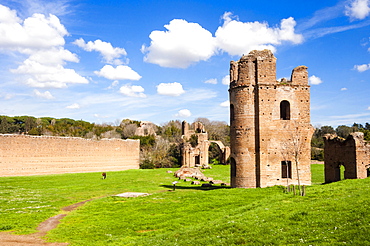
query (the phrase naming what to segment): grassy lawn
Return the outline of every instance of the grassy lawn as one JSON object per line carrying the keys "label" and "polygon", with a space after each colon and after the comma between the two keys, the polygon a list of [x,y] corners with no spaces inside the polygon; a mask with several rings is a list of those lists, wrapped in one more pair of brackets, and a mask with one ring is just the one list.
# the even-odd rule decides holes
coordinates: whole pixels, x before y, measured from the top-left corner
{"label": "grassy lawn", "polygon": [[[0,178],[0,230],[14,230],[18,233],[32,233],[40,222],[60,212],[60,208],[74,203],[92,198],[98,198],[71,212],[62,221],[58,228],[49,232],[48,239],[52,241],[67,242],[73,245],[249,245],[370,245],[370,239],[370,200],[368,196],[370,179],[358,180],[346,180],[336,183],[321,185],[324,181],[323,164],[312,164],[312,181],[314,185],[307,187],[307,196],[301,197],[283,193],[283,187],[275,187],[259,189],[232,189],[219,187],[211,189],[196,187],[181,181],[174,192],[168,192],[172,189],[171,182],[175,180],[172,175],[165,172],[171,169],[145,170],[132,170],[120,172],[109,172],[106,180],[101,180],[98,173],[53,175],[28,177]],[[217,165],[213,169],[204,171],[207,176],[229,182],[229,166]],[[151,196],[134,198],[122,198],[110,196],[127,191],[140,192],[150,192]]]}

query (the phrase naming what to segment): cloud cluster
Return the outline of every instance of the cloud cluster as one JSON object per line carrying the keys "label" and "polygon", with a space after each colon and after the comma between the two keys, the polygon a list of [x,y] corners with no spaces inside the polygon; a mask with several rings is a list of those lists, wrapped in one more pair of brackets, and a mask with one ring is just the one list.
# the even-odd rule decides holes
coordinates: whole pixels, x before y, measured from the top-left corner
{"label": "cloud cluster", "polygon": [[143,46],[141,51],[146,54],[143,60],[150,63],[158,64],[163,67],[170,67],[185,68],[193,63],[209,59],[216,51],[216,44],[215,40],[210,32],[202,27],[197,23],[190,23],[185,20],[179,19],[173,19],[169,24],[164,26],[168,31],[153,31],[150,35],[151,43],[149,47]]}
{"label": "cloud cluster", "polygon": [[142,78],[141,77],[138,73],[133,70],[128,66],[124,65],[119,65],[116,67],[114,67],[110,65],[105,65],[100,71],[96,71],[94,72],[97,76],[104,77],[111,80],[139,80]]}
{"label": "cloud cluster", "polygon": [[267,48],[276,51],[275,46],[281,45],[285,40],[295,44],[301,43],[303,39],[302,35],[296,34],[294,30],[296,23],[292,17],[281,20],[280,27],[269,27],[268,23],[254,22],[242,22],[233,17],[230,12],[226,12],[223,16],[223,25],[217,28],[214,37],[212,33],[205,29],[197,23],[190,23],[185,20],[179,19],[172,20],[169,24],[164,26],[168,31],[153,31],[150,35],[151,42],[149,47],[143,46],[141,51],[145,54],[144,61],[165,67],[186,68],[192,64],[201,61],[206,61],[212,56],[220,52],[226,52],[231,55],[240,55],[245,54],[254,49],[263,49]]}
{"label": "cloud cluster", "polygon": [[[89,52],[96,51],[102,55],[104,63],[112,64],[112,65],[106,65],[98,71],[94,71],[95,74],[100,77],[103,77],[110,80],[140,80],[141,76],[130,67],[126,65],[121,65],[124,63],[120,57],[127,55],[125,48],[113,47],[111,43],[102,41],[101,40],[89,41],[86,43],[84,39],[81,38],[74,41],[73,43],[84,50]],[[126,63],[128,63],[128,59],[126,59]],[[111,66],[113,65],[117,67]]]}
{"label": "cloud cluster", "polygon": [[309,82],[309,84],[314,85],[318,85],[322,83],[324,81],[320,80],[322,79],[314,75],[313,75],[311,76],[310,76],[308,80]]}
{"label": "cloud cluster", "polygon": [[142,92],[144,92],[144,88],[142,86],[132,85],[127,84],[123,86],[119,89],[120,93],[126,96],[133,97],[139,97],[144,98],[147,96]]}
{"label": "cloud cluster", "polygon": [[161,95],[174,96],[179,96],[185,92],[181,84],[177,82],[172,82],[174,83],[160,83],[157,87],[157,93]]}
{"label": "cloud cluster", "polygon": [[36,88],[34,91],[34,95],[37,97],[50,100],[55,98],[54,97],[49,91],[42,92],[38,91]]}
{"label": "cloud cluster", "polygon": [[180,117],[185,118],[190,117],[192,115],[190,111],[191,110],[185,109],[181,109],[183,110],[179,110],[177,114],[175,114],[176,117]]}
{"label": "cloud cluster", "polygon": [[211,78],[213,79],[209,79],[205,81],[204,82],[204,83],[209,84],[217,84],[217,79],[215,78]]}
{"label": "cloud cluster", "polygon": [[356,70],[359,72],[363,72],[366,71],[370,69],[370,64],[363,64],[361,65],[355,65],[354,68]]}
{"label": "cloud cluster", "polygon": [[65,42],[64,38],[68,33],[64,26],[60,22],[58,18],[54,15],[50,14],[46,16],[42,14],[35,14],[23,20],[18,17],[16,11],[12,10],[5,6],[0,5],[0,31],[1,35],[0,42],[0,52],[15,51],[28,56],[18,68],[10,70],[13,73],[22,75],[24,80],[28,86],[42,88],[64,88],[71,84],[87,84],[88,80],[80,75],[75,70],[65,68],[66,62],[79,62],[77,56],[69,51],[64,49]]}
{"label": "cloud cluster", "polygon": [[357,19],[361,20],[366,18],[370,13],[370,0],[352,0],[345,8],[345,14],[351,18],[351,20]]}
{"label": "cloud cluster", "polygon": [[220,104],[221,107],[229,107],[230,106],[230,102],[231,101],[227,100],[221,103]]}
{"label": "cloud cluster", "polygon": [[231,55],[238,55],[247,54],[252,50],[269,49],[275,52],[275,46],[279,45],[284,41],[289,41],[295,44],[300,44],[303,40],[302,35],[294,33],[294,28],[296,24],[295,20],[291,17],[281,20],[280,27],[274,27],[276,28],[269,27],[268,23],[264,22],[242,22],[232,18],[231,12],[226,12],[223,16],[224,24],[216,30],[215,36],[219,48]]}
{"label": "cloud cluster", "polygon": [[116,65],[120,65],[124,63],[119,59],[122,56],[126,56],[127,54],[124,48],[113,47],[110,43],[99,40],[99,39],[94,41],[94,42],[90,41],[86,43],[82,38],[75,40],[73,43],[88,52],[95,51],[99,52],[103,56],[103,60],[107,63]]}
{"label": "cloud cluster", "polygon": [[223,77],[222,80],[222,84],[225,85],[229,85],[230,83],[230,75],[227,75]]}

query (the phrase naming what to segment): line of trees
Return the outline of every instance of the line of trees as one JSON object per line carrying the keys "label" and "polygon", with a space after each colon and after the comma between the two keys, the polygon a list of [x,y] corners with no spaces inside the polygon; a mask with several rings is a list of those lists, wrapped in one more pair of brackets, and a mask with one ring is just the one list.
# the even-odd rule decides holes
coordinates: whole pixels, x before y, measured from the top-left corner
{"label": "line of trees", "polygon": [[[140,127],[140,121],[126,119],[113,123],[97,124],[84,121],[65,118],[58,119],[50,117],[45,117],[37,118],[30,116],[0,116],[0,133],[5,134],[18,134],[80,137],[90,139],[113,138],[125,139],[129,138],[136,139],[140,139],[141,145],[141,168],[179,167],[181,164],[181,155],[180,150],[182,141],[181,138],[181,122],[178,120],[173,120],[165,123],[159,126],[153,124],[155,135],[141,136],[136,135],[137,128]],[[355,123],[351,126],[341,125],[334,129],[332,126],[326,126],[316,127],[311,143],[311,159],[322,161],[324,160],[324,145],[323,136],[326,134],[335,134],[345,139],[350,133],[359,131],[364,133],[365,140],[370,141],[370,123],[361,124]],[[230,146],[230,128],[226,122],[218,121],[211,121],[206,118],[197,118],[193,122],[202,122],[205,128],[208,133],[209,139],[222,141],[225,146]],[[217,145],[211,145],[209,154],[210,162],[217,164],[219,152]]]}

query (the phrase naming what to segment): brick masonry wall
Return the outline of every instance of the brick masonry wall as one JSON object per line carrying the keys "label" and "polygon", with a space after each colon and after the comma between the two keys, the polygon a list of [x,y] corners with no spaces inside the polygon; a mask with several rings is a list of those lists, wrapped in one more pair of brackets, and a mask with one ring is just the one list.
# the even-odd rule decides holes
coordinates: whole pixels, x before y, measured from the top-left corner
{"label": "brick masonry wall", "polygon": [[[230,107],[231,183],[231,187],[246,188],[264,187],[277,185],[298,184],[311,185],[310,159],[310,142],[314,130],[310,123],[310,87],[308,83],[308,77],[307,66],[298,66],[292,71],[291,80],[276,81],[276,59],[270,50],[251,51],[248,55],[241,57],[239,61],[230,61]],[[282,161],[291,162],[290,175],[284,175]]]}
{"label": "brick masonry wall", "polygon": [[0,134],[0,176],[19,176],[47,174],[72,173],[87,172],[95,172],[118,171],[130,169],[139,169],[139,158],[140,144],[139,140],[102,139],[98,141],[79,138],[59,137],[37,136]]}

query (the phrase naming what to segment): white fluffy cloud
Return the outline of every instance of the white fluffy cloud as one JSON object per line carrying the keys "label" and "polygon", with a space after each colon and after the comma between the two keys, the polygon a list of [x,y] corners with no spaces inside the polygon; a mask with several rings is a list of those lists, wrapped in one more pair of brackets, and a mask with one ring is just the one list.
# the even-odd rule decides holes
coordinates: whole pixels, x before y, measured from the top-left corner
{"label": "white fluffy cloud", "polygon": [[141,76],[136,72],[129,67],[125,65],[118,65],[118,66],[114,68],[114,67],[110,65],[106,65],[99,71],[95,71],[94,73],[99,76],[102,77],[112,80],[140,80]]}
{"label": "white fluffy cloud", "polygon": [[339,90],[344,91],[349,90],[346,88],[342,88]]}
{"label": "white fluffy cloud", "polygon": [[81,106],[77,103],[73,103],[73,104],[66,107],[68,109],[79,109],[80,107]]}
{"label": "white fluffy cloud", "polygon": [[318,77],[314,75],[313,75],[309,77],[309,84],[313,85],[317,85],[322,83],[322,82],[321,78]]}
{"label": "white fluffy cloud", "polygon": [[65,41],[63,37],[69,33],[67,31],[56,16],[52,15],[46,16],[42,14],[34,14],[23,21],[18,17],[16,11],[12,10],[5,6],[0,5],[0,31],[1,35],[0,44],[0,49],[7,49],[16,50],[21,52],[30,49],[40,49],[51,48],[51,47],[64,45]]}
{"label": "white fluffy cloud", "polygon": [[51,14],[47,16],[40,14],[34,14],[23,21],[18,17],[16,11],[2,5],[0,5],[0,31],[1,35],[0,42],[0,51],[16,51],[29,56],[18,68],[9,70],[15,74],[23,75],[22,81],[26,81],[26,86],[44,88],[50,87],[57,88],[64,88],[71,84],[87,84],[88,80],[78,74],[75,70],[65,68],[66,62],[79,62],[77,56],[69,51],[64,49],[65,42],[64,38],[68,33],[57,17]]}
{"label": "white fluffy cloud", "polygon": [[99,39],[94,41],[94,42],[90,41],[86,43],[82,38],[75,40],[73,43],[85,50],[89,52],[94,51],[100,52],[103,57],[104,61],[111,64],[119,65],[123,63],[119,58],[122,56],[128,55],[127,54],[124,48],[113,47],[110,43],[99,40]]}
{"label": "white fluffy cloud", "polygon": [[355,65],[354,68],[356,70],[359,72],[363,72],[370,69],[370,64],[364,64],[360,65]]}
{"label": "white fluffy cloud", "polygon": [[177,82],[172,82],[174,83],[160,83],[157,87],[157,93],[161,95],[175,96],[179,96],[185,92],[181,84]]}
{"label": "white fluffy cloud", "polygon": [[202,27],[197,23],[190,23],[185,20],[179,19],[173,19],[169,24],[164,26],[169,31],[152,31],[150,35],[151,42],[149,47],[142,46],[142,52],[145,53],[144,61],[151,63],[157,64],[163,67],[170,67],[185,68],[193,63],[209,59],[216,51],[215,39],[210,32]]}
{"label": "white fluffy cloud", "polygon": [[211,78],[213,79],[209,79],[205,81],[204,82],[204,83],[211,84],[217,84],[217,79],[215,78]]}
{"label": "white fluffy cloud", "polygon": [[120,93],[126,96],[133,97],[139,97],[144,98],[147,96],[142,92],[144,92],[144,88],[142,86],[132,85],[127,84],[127,85],[122,86],[119,91],[120,91]]}
{"label": "white fluffy cloud", "polygon": [[267,23],[255,22],[243,22],[233,19],[231,12],[226,12],[223,16],[224,23],[217,30],[214,36],[209,31],[205,29],[197,23],[190,23],[185,20],[177,19],[172,20],[168,25],[164,25],[167,31],[152,31],[150,35],[151,42],[149,47],[142,45],[142,52],[145,54],[144,61],[151,63],[157,64],[163,67],[170,67],[185,68],[194,63],[207,60],[219,51],[224,51],[232,55],[239,55],[246,54],[255,49],[270,49],[274,52],[276,50],[275,46],[281,45],[283,41],[287,41],[296,44],[303,42],[303,35],[295,33],[295,28],[296,22],[292,17],[281,20],[280,27],[269,27]]}
{"label": "white fluffy cloud", "polygon": [[64,68],[61,64],[43,64],[39,62],[30,59],[26,59],[17,69],[10,70],[14,73],[24,75],[27,77],[26,84],[31,87],[46,88],[66,88],[68,84],[87,84],[88,80],[78,74],[72,69],[68,69]]}
{"label": "white fluffy cloud", "polygon": [[229,107],[230,106],[230,102],[231,101],[227,100],[223,102],[219,105],[222,107]]}
{"label": "white fluffy cloud", "polygon": [[231,12],[226,12],[223,16],[224,24],[218,28],[215,34],[218,47],[231,55],[237,55],[248,54],[251,50],[258,49],[269,49],[275,51],[275,46],[280,44],[284,41],[289,41],[296,44],[301,43],[303,39],[302,35],[294,33],[294,28],[296,24],[295,20],[291,17],[286,19],[281,20],[280,28],[270,28],[267,23],[253,22],[243,22],[232,19]]}
{"label": "white fluffy cloud", "polygon": [[365,19],[370,13],[370,1],[368,0],[353,0],[349,3],[350,4],[346,6],[345,13],[348,16],[352,19]]}
{"label": "white fluffy cloud", "polygon": [[34,92],[35,95],[40,98],[47,99],[49,100],[54,99],[54,96],[48,91],[43,92],[43,93],[35,89]]}
{"label": "white fluffy cloud", "polygon": [[184,118],[189,117],[191,116],[191,114],[190,110],[186,109],[181,109],[183,110],[179,110],[177,114],[174,116],[179,117],[186,117]]}
{"label": "white fluffy cloud", "polygon": [[230,75],[227,75],[223,77],[222,80],[222,84],[227,85],[231,84],[230,83]]}

